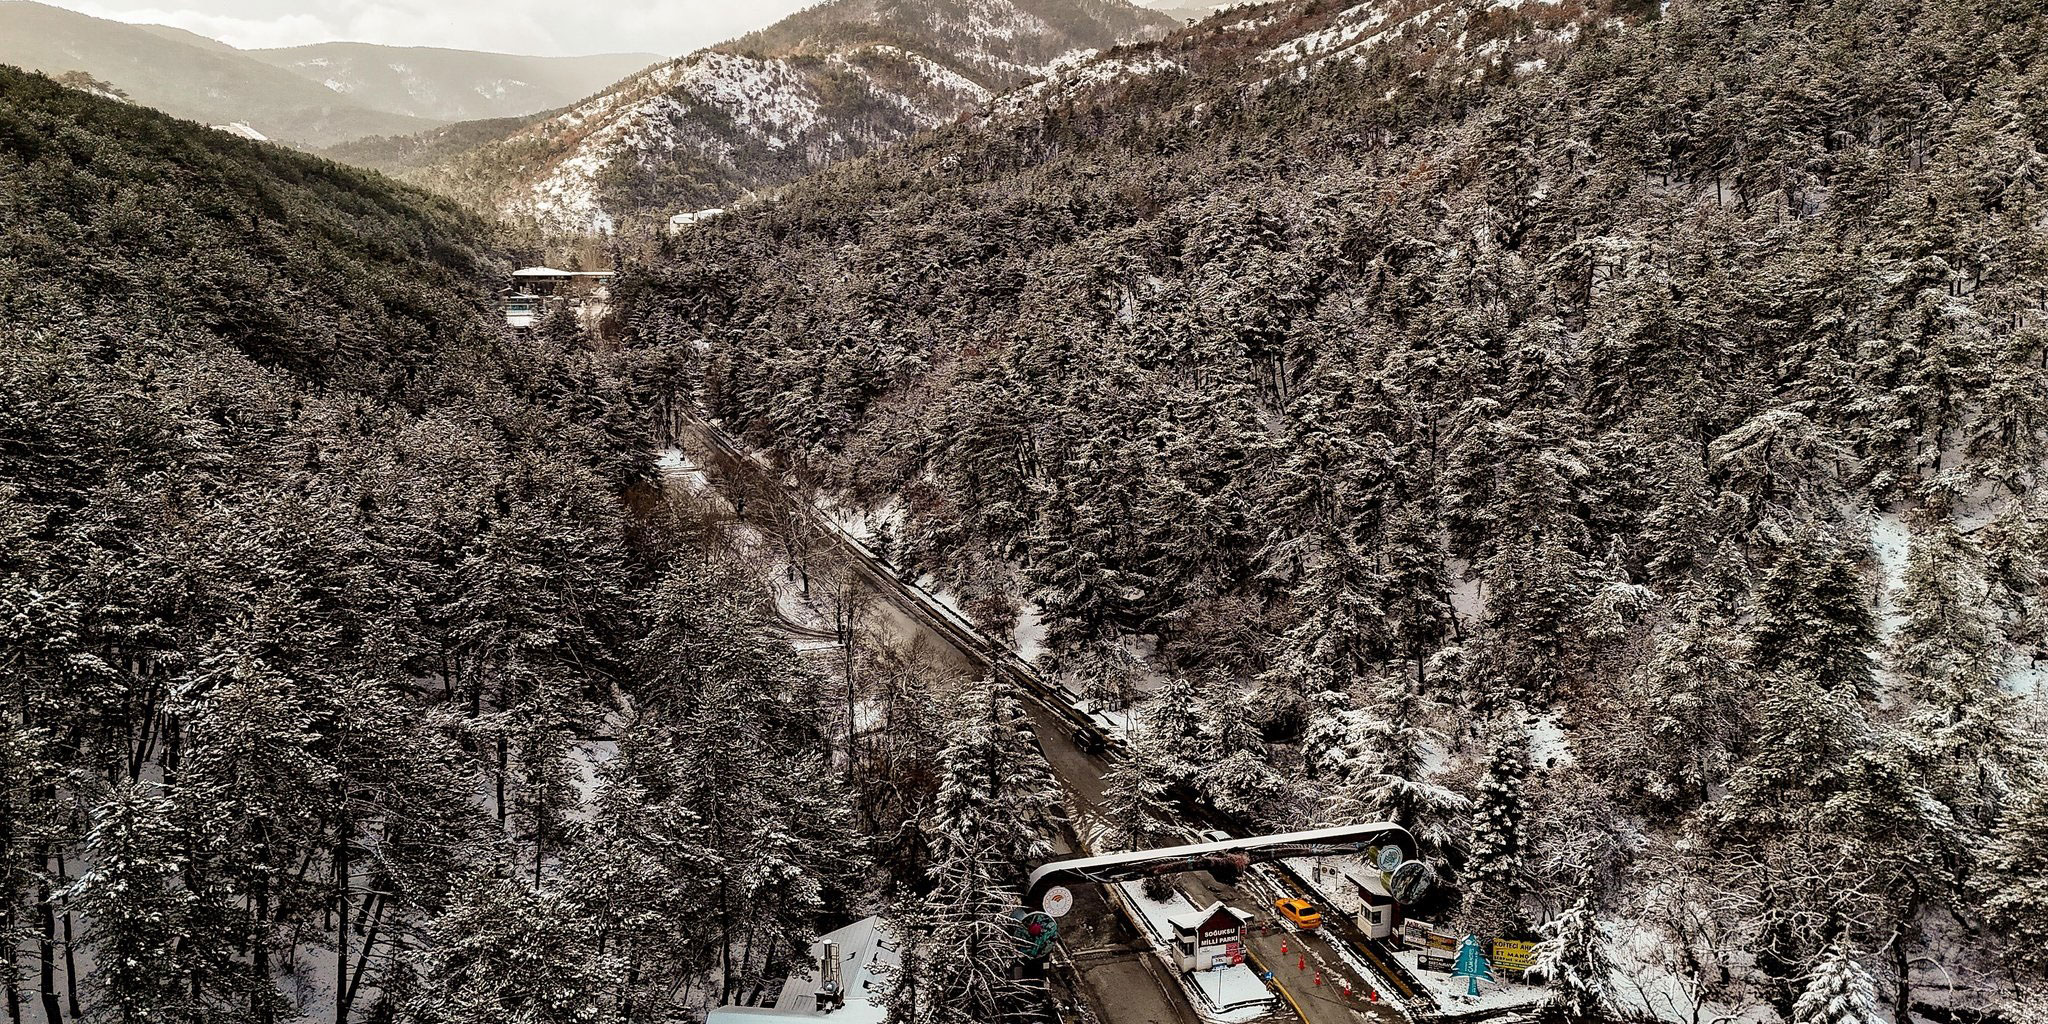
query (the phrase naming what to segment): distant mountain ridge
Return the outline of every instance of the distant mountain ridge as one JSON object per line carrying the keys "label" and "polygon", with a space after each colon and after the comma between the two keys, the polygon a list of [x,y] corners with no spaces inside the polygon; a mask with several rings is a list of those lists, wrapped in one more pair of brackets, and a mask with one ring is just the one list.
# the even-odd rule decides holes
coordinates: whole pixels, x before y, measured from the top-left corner
{"label": "distant mountain ridge", "polygon": [[618,54],[557,58],[356,43],[326,43],[281,49],[244,51],[217,40],[171,26],[126,24],[26,0],[0,0],[0,62],[59,76],[76,70],[114,87],[138,103],[205,124],[243,124],[267,138],[307,148],[319,148],[369,137],[409,136],[452,121],[527,116],[562,106],[662,59],[655,54]]}
{"label": "distant mountain ridge", "polygon": [[996,95],[1041,74],[1061,55],[1159,36],[1174,24],[1168,18],[1118,0],[835,0],[796,13],[775,25],[638,74],[558,115],[431,168],[418,178],[469,203],[551,231],[606,230],[626,220],[664,219],[669,213],[722,204],[751,189],[772,186],[976,111]]}
{"label": "distant mountain ridge", "polygon": [[291,72],[265,64],[221,44],[212,49],[186,40],[187,33],[101,19],[26,0],[0,0],[0,62],[56,76],[75,69],[112,85],[138,103],[205,124],[245,123],[272,139],[308,146],[327,145],[368,135],[411,133],[431,127],[437,122],[369,107]]}
{"label": "distant mountain ridge", "polygon": [[542,57],[429,47],[399,47],[353,42],[329,42],[296,47],[242,51],[251,57],[302,76],[365,105],[406,115],[446,121],[515,117],[563,106],[664,59],[655,53],[626,53],[571,57]]}

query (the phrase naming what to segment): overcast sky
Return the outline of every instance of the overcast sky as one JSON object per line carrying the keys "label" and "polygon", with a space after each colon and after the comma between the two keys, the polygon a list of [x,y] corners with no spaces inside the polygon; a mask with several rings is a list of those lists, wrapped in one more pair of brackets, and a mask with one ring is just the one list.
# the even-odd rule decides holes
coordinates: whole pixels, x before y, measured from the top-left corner
{"label": "overcast sky", "polygon": [[250,49],[339,40],[448,47],[543,55],[646,51],[673,57],[765,25],[816,0],[388,0],[45,0],[90,15],[124,21],[169,24]]}

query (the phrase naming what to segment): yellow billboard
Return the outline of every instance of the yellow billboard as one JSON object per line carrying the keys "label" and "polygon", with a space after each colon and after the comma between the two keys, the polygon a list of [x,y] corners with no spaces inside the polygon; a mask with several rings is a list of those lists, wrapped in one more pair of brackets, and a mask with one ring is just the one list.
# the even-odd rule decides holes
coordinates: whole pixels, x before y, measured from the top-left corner
{"label": "yellow billboard", "polygon": [[1492,964],[1497,968],[1519,972],[1527,970],[1531,963],[1535,943],[1526,941],[1517,940],[1495,939],[1492,945]]}

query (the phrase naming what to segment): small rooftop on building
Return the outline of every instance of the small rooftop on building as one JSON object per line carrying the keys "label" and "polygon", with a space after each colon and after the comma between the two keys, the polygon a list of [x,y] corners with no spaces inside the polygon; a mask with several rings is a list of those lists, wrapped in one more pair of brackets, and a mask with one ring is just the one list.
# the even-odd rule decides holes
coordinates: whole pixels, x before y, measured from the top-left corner
{"label": "small rooftop on building", "polygon": [[886,996],[900,962],[900,949],[896,939],[878,917],[869,917],[819,937],[811,946],[809,969],[755,991],[744,993],[733,1003],[709,1011],[705,1024],[882,1024],[886,1017]]}
{"label": "small rooftop on building", "polygon": [[531,279],[609,278],[615,275],[613,271],[566,271],[543,266],[521,268],[513,272],[513,278]]}

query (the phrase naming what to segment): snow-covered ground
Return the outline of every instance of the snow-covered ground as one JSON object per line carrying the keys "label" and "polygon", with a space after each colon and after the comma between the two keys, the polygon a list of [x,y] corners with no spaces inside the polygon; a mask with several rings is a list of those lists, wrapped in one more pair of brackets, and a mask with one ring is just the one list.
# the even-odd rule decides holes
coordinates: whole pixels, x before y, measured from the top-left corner
{"label": "snow-covered ground", "polygon": [[693,463],[680,448],[670,448],[659,452],[657,459],[657,469],[668,484],[679,487],[691,494],[702,494],[709,485],[708,478],[702,468]]}
{"label": "snow-covered ground", "polygon": [[210,126],[215,130],[253,141],[268,141],[268,137],[244,122],[232,122],[232,123]]}
{"label": "snow-covered ground", "polygon": [[1470,981],[1454,978],[1448,972],[1426,969],[1421,966],[1419,952],[1414,950],[1396,950],[1393,956],[1430,990],[1440,1006],[1439,1015],[1447,1017],[1474,1014],[1535,1009],[1549,997],[1546,989],[1509,980],[1506,972],[1494,970],[1495,980],[1478,982],[1479,995],[1469,995]]}
{"label": "snow-covered ground", "polygon": [[1333,911],[1348,917],[1355,917],[1361,908],[1362,900],[1358,890],[1360,881],[1379,875],[1378,869],[1368,866],[1362,856],[1287,857],[1284,862],[1297,876],[1306,881],[1315,892],[1319,903],[1325,911]]}
{"label": "snow-covered ground", "polygon": [[1572,749],[1570,737],[1564,732],[1555,714],[1534,718],[1529,725],[1529,741],[1531,758],[1534,765],[1539,769],[1561,768],[1574,763],[1576,758]]}

